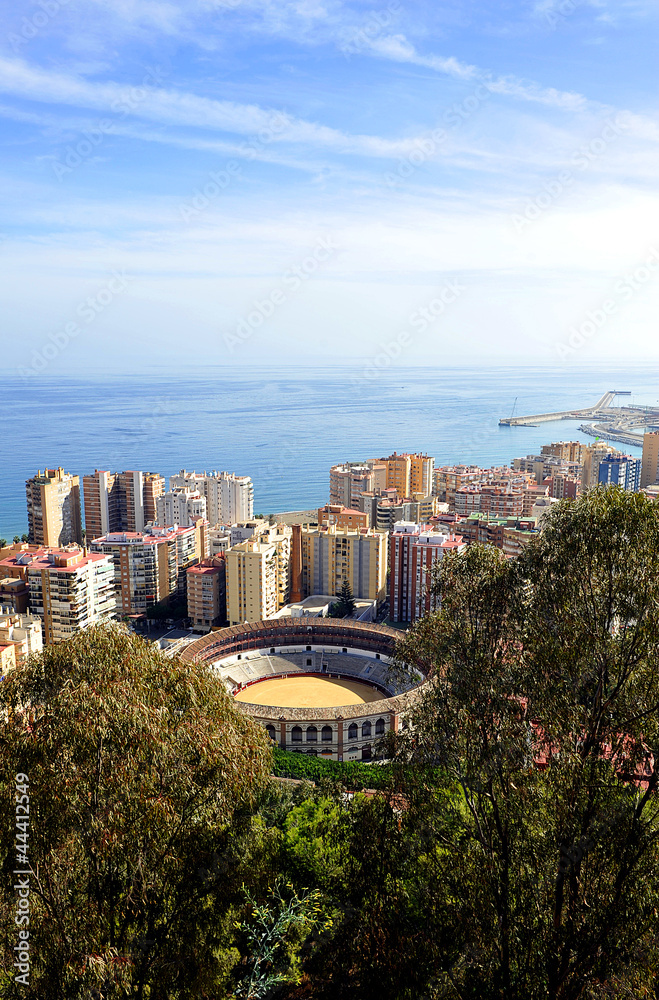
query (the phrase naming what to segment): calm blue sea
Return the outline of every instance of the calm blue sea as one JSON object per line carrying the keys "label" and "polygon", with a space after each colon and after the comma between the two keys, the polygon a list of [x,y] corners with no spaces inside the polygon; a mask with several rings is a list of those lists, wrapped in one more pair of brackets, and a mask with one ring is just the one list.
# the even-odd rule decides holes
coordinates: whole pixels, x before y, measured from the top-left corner
{"label": "calm blue sea", "polygon": [[232,368],[84,378],[43,377],[28,381],[4,376],[0,412],[0,536],[10,538],[27,530],[24,482],[40,468],[59,466],[81,475],[100,469],[141,469],[169,476],[182,468],[227,470],[252,476],[255,488],[255,511],[265,513],[311,507],[327,501],[329,468],[333,463],[386,455],[394,451],[423,451],[435,456],[437,465],[464,462],[486,465],[508,463],[516,456],[536,452],[544,442],[566,439],[592,440],[577,431],[578,423],[564,420],[535,428],[499,427],[498,418],[510,415],[515,405],[517,415],[592,405],[607,389],[632,390],[635,404],[659,404],[659,368],[414,368],[395,367],[372,380],[359,379],[360,369]]}

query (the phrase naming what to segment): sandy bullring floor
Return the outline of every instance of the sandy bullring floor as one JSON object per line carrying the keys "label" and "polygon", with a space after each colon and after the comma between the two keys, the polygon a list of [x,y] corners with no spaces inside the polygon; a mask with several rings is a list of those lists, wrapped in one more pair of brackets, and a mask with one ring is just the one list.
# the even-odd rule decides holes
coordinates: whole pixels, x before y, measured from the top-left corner
{"label": "sandy bullring floor", "polygon": [[335,679],[319,676],[302,676],[300,677],[274,678],[265,680],[250,686],[234,695],[237,701],[255,704],[288,707],[303,707],[322,708],[373,702],[386,696],[380,691],[367,684],[347,679]]}

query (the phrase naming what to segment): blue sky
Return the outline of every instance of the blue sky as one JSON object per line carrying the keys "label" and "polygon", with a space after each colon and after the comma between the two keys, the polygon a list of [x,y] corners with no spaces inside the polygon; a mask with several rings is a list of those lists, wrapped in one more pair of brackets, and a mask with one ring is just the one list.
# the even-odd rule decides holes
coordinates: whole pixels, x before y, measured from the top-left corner
{"label": "blue sky", "polygon": [[659,308],[659,138],[656,0],[512,0],[506,3],[344,2],[337,0],[189,0],[185,3],[133,0],[45,0],[2,6],[0,29],[0,112],[3,137],[0,237],[3,282],[2,355],[5,367],[26,375],[214,364],[311,363],[331,360],[367,369],[369,365],[507,362],[574,365],[614,359],[656,360]]}

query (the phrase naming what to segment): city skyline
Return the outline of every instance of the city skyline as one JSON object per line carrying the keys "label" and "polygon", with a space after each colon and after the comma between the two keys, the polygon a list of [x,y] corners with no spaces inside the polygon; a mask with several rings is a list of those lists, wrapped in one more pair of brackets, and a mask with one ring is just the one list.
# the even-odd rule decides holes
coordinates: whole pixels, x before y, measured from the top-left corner
{"label": "city skyline", "polygon": [[653,355],[659,260],[656,224],[657,115],[652,73],[657,7],[649,2],[514,2],[503,10],[474,5],[319,3],[226,2],[87,4],[83,10],[52,0],[27,11],[4,9],[0,34],[0,88],[5,150],[1,252],[7,278],[5,360],[10,370],[43,374],[34,357],[49,349],[48,374],[84,372],[102,363],[112,369],[127,350],[135,371],[187,361],[190,342],[210,364],[248,365],[288,357],[294,364],[375,358],[385,344],[406,365],[494,358],[502,362],[568,364]]}

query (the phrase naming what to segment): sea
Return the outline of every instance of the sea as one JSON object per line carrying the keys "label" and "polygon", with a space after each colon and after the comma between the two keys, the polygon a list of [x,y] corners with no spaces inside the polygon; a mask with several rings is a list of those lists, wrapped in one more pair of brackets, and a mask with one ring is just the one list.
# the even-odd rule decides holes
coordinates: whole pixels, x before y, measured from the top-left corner
{"label": "sea", "polygon": [[[538,453],[542,444],[560,440],[594,440],[578,430],[580,421],[563,420],[532,427],[500,426],[499,418],[591,406],[608,390],[629,391],[617,404],[659,405],[659,365],[546,368],[542,367],[393,367],[377,370],[372,366],[268,367],[221,367],[81,376],[3,377],[0,417],[0,536],[9,539],[26,532],[25,481],[39,470],[60,466],[81,476],[97,469],[157,471],[167,478],[182,469],[201,471],[224,470],[253,477],[256,514],[311,509],[328,501],[329,468],[336,463],[385,456],[393,452],[418,451],[434,456],[436,465],[466,463],[484,466],[508,464],[517,456]],[[625,452],[639,456],[641,449],[618,444]]]}

